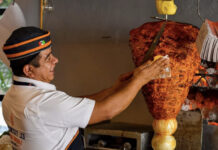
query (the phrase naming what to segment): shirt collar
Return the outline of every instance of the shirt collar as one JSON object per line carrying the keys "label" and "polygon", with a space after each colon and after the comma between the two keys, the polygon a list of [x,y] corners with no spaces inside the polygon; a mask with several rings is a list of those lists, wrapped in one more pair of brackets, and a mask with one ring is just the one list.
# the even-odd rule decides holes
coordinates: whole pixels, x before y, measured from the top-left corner
{"label": "shirt collar", "polygon": [[32,79],[29,78],[16,76],[14,74],[13,79],[16,81],[25,82],[34,84],[35,86],[43,89],[52,90],[56,90],[56,89],[55,85],[45,82]]}

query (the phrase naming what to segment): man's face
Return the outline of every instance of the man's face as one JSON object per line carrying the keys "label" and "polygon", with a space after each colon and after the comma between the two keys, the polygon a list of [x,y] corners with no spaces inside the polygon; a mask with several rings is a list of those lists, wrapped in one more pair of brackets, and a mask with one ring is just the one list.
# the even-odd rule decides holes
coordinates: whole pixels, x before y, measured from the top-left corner
{"label": "man's face", "polygon": [[54,78],[54,69],[56,65],[57,62],[58,64],[58,60],[52,53],[52,52],[51,48],[48,48],[48,49],[41,51],[39,55],[40,55],[39,64],[41,65],[38,67],[34,67],[32,66],[33,79],[41,81],[50,83]]}

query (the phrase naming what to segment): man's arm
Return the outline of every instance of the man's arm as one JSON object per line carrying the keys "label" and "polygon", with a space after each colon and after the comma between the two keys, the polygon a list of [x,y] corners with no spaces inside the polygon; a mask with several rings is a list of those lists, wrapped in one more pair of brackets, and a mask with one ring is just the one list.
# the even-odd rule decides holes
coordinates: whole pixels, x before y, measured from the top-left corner
{"label": "man's arm", "polygon": [[161,58],[152,63],[153,64],[148,64],[146,63],[142,65],[137,68],[131,73],[130,73],[126,79],[115,86],[113,87],[115,87],[110,94],[100,101],[96,101],[96,103],[90,119],[89,124],[92,124],[100,122],[106,120],[111,119],[118,114],[128,107],[129,105],[133,100],[139,91],[142,87],[144,85],[154,78],[158,76],[166,67],[169,63],[167,59]]}
{"label": "man's arm", "polygon": [[96,101],[101,101],[105,99],[106,97],[112,93],[113,93],[114,89],[115,88],[112,87],[105,89],[93,94],[84,96],[78,96],[80,97],[84,97],[95,100]]}
{"label": "man's arm", "polygon": [[101,101],[105,99],[107,97],[115,92],[123,86],[124,86],[125,82],[132,77],[133,72],[129,72],[121,75],[120,76],[116,82],[113,86],[105,89],[93,94],[85,96],[79,96],[82,97],[86,97],[92,99],[96,101]]}

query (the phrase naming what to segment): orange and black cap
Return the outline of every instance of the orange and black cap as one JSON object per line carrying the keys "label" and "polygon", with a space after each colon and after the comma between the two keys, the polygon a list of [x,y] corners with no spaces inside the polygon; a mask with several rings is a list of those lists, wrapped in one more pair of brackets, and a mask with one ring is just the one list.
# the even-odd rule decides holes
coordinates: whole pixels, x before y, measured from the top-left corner
{"label": "orange and black cap", "polygon": [[39,53],[39,52],[48,48],[51,47],[51,43],[50,32],[43,30],[40,29],[36,27],[23,27],[18,29],[17,29],[13,32],[4,45],[3,50],[9,60],[16,60],[20,59]]}

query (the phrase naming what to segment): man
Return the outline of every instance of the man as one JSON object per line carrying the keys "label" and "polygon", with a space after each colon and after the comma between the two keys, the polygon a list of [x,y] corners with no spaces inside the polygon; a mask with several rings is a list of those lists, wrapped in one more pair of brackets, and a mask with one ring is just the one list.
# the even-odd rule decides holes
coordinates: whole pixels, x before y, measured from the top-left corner
{"label": "man", "polygon": [[25,150],[79,150],[84,149],[82,140],[78,128],[84,128],[89,124],[93,124],[110,119],[124,110],[133,100],[136,95],[143,85],[147,83],[154,78],[158,76],[169,63],[166,59],[161,58],[151,64],[144,64],[129,73],[122,75],[116,83],[111,87],[95,94],[84,97],[72,97],[63,92],[56,90],[55,86],[49,83],[54,79],[54,72],[55,66],[58,62],[57,58],[53,56],[51,46],[50,33],[46,31],[33,27],[25,27],[15,30],[6,42],[3,49],[7,57],[10,61],[10,65],[14,75],[14,80],[13,84],[6,94],[3,101],[3,114],[10,131],[11,140],[14,149]]}

